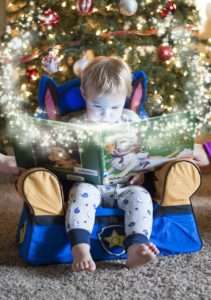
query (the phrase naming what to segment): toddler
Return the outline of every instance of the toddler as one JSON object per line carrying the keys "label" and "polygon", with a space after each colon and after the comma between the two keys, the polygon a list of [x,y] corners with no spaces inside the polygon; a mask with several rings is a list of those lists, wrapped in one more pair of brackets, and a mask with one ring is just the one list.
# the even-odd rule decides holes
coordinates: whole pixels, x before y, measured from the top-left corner
{"label": "toddler", "polygon": [[[125,232],[126,236],[124,244],[128,254],[127,267],[134,267],[140,266],[154,259],[159,252],[155,245],[149,242],[152,229],[153,211],[152,200],[150,194],[141,186],[131,185],[129,181],[128,184],[101,185],[95,186],[88,183],[78,183],[74,185],[70,191],[67,211],[66,216],[66,228],[72,247],[73,259],[73,263],[72,267],[73,271],[93,271],[97,268],[91,256],[90,249],[90,235],[94,227],[96,209],[100,204],[106,207],[112,207],[117,206],[125,211]],[[122,122],[139,121],[139,117],[131,110],[124,109],[126,97],[131,95],[132,79],[131,70],[125,62],[118,58],[112,57],[97,57],[87,66],[83,72],[81,80],[81,92],[86,101],[86,113],[78,117],[81,122],[85,121],[98,123],[103,122],[111,123]]]}

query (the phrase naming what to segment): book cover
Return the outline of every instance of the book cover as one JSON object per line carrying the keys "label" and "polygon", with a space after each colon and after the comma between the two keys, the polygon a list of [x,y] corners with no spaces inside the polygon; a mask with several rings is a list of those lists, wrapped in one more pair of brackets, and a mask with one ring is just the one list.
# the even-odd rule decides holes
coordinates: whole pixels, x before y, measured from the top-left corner
{"label": "book cover", "polygon": [[193,153],[194,139],[194,134],[197,120],[188,113],[177,113],[159,117],[155,117],[143,120],[139,123],[129,124],[114,126],[109,130],[104,130],[102,134],[103,144],[102,142],[103,153],[104,169],[103,180],[104,184],[128,182],[129,178],[135,175],[139,172],[144,172],[151,171],[167,162],[186,157],[191,157]]}
{"label": "book cover", "polygon": [[69,122],[63,122],[31,118],[31,122],[39,133],[37,137],[27,138],[27,142],[22,139],[22,141],[15,140],[14,145],[16,159],[19,166],[24,168],[39,167],[45,167],[50,169],[62,178],[77,181],[84,181],[96,184],[100,184],[123,183],[138,172],[146,172],[160,166],[166,162],[182,157],[191,155],[193,147],[196,121],[190,113],[175,113],[151,118],[143,119],[136,123],[98,124],[73,124]]}

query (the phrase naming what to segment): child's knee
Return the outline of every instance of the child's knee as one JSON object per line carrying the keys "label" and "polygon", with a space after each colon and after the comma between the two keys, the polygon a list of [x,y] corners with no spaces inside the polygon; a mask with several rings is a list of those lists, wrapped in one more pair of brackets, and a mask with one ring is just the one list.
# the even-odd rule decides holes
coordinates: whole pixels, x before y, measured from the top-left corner
{"label": "child's knee", "polygon": [[152,201],[150,193],[144,188],[139,186],[131,186],[130,190],[132,195],[131,194],[132,198],[131,196],[132,199],[145,200],[150,202]]}
{"label": "child's knee", "polygon": [[90,202],[96,203],[98,206],[100,202],[100,192],[94,185],[87,183],[78,183],[80,184],[76,184],[70,191],[69,200],[74,202],[79,201],[87,200]]}
{"label": "child's knee", "polygon": [[84,194],[80,194],[85,197],[89,197],[89,195],[100,195],[100,193],[98,189],[92,184],[88,183],[80,183],[76,185],[76,189],[81,193],[85,193]]}
{"label": "child's knee", "polygon": [[145,206],[146,205],[151,207],[152,205],[152,200],[150,195],[148,191],[142,187],[138,186],[132,186],[122,193],[118,199],[118,203],[119,207],[125,210],[130,209],[128,208],[133,209],[133,207],[138,207],[136,206],[140,204]]}

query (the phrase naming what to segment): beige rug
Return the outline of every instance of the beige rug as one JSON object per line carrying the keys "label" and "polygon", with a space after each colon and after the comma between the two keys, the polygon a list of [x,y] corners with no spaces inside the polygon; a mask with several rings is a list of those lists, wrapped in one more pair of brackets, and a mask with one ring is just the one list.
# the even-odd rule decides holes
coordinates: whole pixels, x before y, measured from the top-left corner
{"label": "beige rug", "polygon": [[0,189],[0,300],[45,299],[49,300],[76,299],[97,299],[101,300],[108,299],[132,299],[130,300],[140,299],[149,300],[153,299],[171,300],[175,299],[200,300],[211,299],[211,175],[205,175],[203,179],[202,187],[193,200],[194,205],[200,229],[204,242],[204,246],[201,252],[196,254],[167,257],[159,257],[156,262],[145,266],[137,270],[127,270],[122,262],[112,263],[98,263],[98,269],[94,274],[86,273],[72,274],[69,265],[63,265],[43,267],[33,267],[25,265],[19,258],[15,241],[16,227],[22,205],[22,201],[16,194],[13,187],[6,178],[1,178]]}

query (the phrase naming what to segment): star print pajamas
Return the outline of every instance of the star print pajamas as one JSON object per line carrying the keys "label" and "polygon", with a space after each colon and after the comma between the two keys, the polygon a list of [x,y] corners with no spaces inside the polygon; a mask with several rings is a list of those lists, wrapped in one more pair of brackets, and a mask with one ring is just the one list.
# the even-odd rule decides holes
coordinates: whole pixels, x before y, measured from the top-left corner
{"label": "star print pajamas", "polygon": [[66,230],[70,239],[71,245],[74,246],[80,243],[90,243],[90,236],[94,226],[96,209],[100,204],[105,207],[118,207],[125,211],[125,231],[126,237],[124,243],[126,249],[134,244],[148,243],[151,234],[152,228],[153,209],[151,197],[147,190],[142,187],[133,185],[133,186],[120,187],[119,185],[97,186],[87,183],[79,183],[74,185],[70,191],[67,211],[66,216]]}

